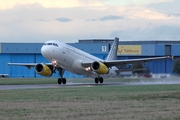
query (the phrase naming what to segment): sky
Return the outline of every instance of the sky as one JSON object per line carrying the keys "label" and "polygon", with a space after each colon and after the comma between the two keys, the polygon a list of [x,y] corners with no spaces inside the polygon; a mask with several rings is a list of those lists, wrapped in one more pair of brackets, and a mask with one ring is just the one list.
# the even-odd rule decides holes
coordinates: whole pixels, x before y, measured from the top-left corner
{"label": "sky", "polygon": [[112,39],[118,36],[122,40],[180,40],[180,0],[5,0],[0,0],[0,42],[17,42],[40,43],[45,42],[53,39],[68,43],[78,42],[79,39]]}

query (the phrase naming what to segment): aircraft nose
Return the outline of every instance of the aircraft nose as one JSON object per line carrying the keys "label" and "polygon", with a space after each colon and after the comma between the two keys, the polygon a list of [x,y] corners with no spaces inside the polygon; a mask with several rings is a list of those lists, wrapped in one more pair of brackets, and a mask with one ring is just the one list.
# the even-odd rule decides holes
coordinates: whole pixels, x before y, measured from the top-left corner
{"label": "aircraft nose", "polygon": [[44,44],[41,48],[41,53],[43,56],[44,57],[49,60],[54,59],[55,59],[57,52],[58,51],[60,50],[60,44],[56,43],[58,42],[54,40],[49,40],[51,41],[48,41],[45,43]]}
{"label": "aircraft nose", "polygon": [[47,57],[48,53],[48,51],[47,47],[43,46],[41,48],[41,54],[45,57]]}

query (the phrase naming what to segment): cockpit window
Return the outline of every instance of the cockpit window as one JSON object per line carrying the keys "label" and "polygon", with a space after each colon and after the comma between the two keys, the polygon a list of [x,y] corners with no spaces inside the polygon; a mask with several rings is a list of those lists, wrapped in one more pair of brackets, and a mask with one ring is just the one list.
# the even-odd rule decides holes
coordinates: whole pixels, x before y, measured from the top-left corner
{"label": "cockpit window", "polygon": [[58,47],[59,46],[55,43],[53,43],[53,45]]}
{"label": "cockpit window", "polygon": [[44,43],[44,47],[46,45],[52,45],[57,47],[59,46],[55,43]]}
{"label": "cockpit window", "polygon": [[47,43],[47,45],[52,45],[52,43]]}

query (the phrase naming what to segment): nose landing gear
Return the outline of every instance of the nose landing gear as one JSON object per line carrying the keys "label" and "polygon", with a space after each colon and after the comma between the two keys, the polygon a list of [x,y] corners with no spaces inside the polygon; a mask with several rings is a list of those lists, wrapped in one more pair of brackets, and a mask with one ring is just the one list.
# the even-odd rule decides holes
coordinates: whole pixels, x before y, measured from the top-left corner
{"label": "nose landing gear", "polygon": [[63,78],[63,76],[64,72],[66,71],[61,68],[56,69],[59,71],[60,78],[58,78],[58,84],[62,84],[60,83],[65,84],[66,84],[66,78]]}

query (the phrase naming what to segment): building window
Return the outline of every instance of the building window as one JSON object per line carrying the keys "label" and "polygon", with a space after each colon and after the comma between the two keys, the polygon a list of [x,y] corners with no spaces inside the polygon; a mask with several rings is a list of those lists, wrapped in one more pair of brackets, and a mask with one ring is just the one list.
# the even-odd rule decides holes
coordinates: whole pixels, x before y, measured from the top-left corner
{"label": "building window", "polygon": [[106,52],[106,46],[102,46],[102,52]]}

